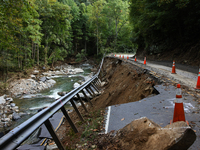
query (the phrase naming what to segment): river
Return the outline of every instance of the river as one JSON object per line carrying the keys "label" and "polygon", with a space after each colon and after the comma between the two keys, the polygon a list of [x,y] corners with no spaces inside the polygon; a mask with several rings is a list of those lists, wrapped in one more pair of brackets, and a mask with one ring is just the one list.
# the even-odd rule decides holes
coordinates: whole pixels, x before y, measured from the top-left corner
{"label": "river", "polygon": [[[14,98],[14,102],[19,108],[20,112],[23,112],[27,115],[24,115],[19,119],[17,121],[13,121],[13,123],[11,127],[7,128],[7,130],[11,129],[17,126],[38,112],[38,110],[44,107],[46,107],[48,106],[58,98],[61,97],[56,93],[66,91],[71,91],[73,88],[74,83],[79,82],[77,81],[83,80],[83,77],[80,76],[88,76],[91,72],[91,70],[92,66],[88,64],[83,64],[79,66],[74,66],[77,68],[82,68],[84,71],[84,73],[82,73],[74,75],[64,75],[54,76],[53,78],[56,82],[56,84],[51,88],[41,91],[40,93],[28,95],[24,95],[23,97],[18,98]],[[72,108],[70,104],[66,104],[65,108],[66,107],[69,110],[73,109]]]}

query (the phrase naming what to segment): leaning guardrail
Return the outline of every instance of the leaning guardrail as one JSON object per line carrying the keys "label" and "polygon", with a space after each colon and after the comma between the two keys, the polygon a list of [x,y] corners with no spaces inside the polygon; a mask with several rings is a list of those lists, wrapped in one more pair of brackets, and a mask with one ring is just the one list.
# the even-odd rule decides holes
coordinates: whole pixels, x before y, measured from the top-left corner
{"label": "leaning guardrail", "polygon": [[75,104],[72,97],[76,96],[78,97],[85,111],[87,111],[87,110],[80,96],[79,95],[80,92],[82,92],[84,96],[88,101],[91,106],[93,105],[90,101],[90,100],[84,91],[84,89],[93,97],[95,94],[94,90],[98,91],[99,93],[99,88],[100,82],[98,77],[101,70],[103,63],[104,59],[103,57],[98,71],[90,80],[89,80],[83,83],[82,85],[71,91],[62,97],[57,100],[48,107],[41,111],[36,114],[20,125],[15,128],[5,135],[0,139],[0,149],[3,150],[11,150],[16,148],[22,144],[31,134],[43,124],[45,124],[46,127],[60,150],[64,150],[64,148],[62,144],[58,138],[49,120],[50,117],[58,111],[61,110],[63,113],[65,117],[74,131],[74,132],[78,132],[78,131],[70,117],[64,107],[65,103],[71,102],[71,103],[75,110],[81,120],[83,120],[83,119]]}

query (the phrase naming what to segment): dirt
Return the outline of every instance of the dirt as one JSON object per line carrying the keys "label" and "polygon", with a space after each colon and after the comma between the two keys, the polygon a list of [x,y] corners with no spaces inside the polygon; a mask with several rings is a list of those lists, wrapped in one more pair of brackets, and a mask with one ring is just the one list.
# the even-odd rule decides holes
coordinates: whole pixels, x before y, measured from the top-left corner
{"label": "dirt", "polygon": [[[138,67],[122,61],[112,58],[106,58],[104,62],[103,69],[101,73],[101,81],[104,82],[104,86],[101,89],[102,95],[98,96],[91,100],[93,106],[92,108],[89,104],[87,108],[90,113],[86,113],[80,105],[79,110],[83,116],[85,120],[84,122],[81,122],[75,112],[70,113],[70,117],[75,124],[79,132],[75,134],[66,120],[58,131],[59,138],[60,138],[64,146],[68,149],[109,149],[110,146],[115,149],[115,147],[119,147],[119,142],[113,142],[113,138],[109,138],[112,134],[112,132],[106,135],[101,133],[104,133],[104,124],[105,108],[112,105],[116,105],[140,100],[150,95],[154,95],[155,93],[153,86],[158,83],[144,70]],[[93,128],[89,128],[89,126],[93,126],[94,121],[97,120],[97,124]],[[106,140],[108,144],[106,147],[105,143],[101,140]],[[85,133],[91,131],[87,136]]]}

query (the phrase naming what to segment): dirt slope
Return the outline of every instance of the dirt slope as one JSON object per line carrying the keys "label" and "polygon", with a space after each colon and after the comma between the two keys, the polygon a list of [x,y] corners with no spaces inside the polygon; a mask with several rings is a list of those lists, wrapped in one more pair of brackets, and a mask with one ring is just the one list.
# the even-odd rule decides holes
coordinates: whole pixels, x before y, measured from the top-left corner
{"label": "dirt slope", "polygon": [[146,71],[136,66],[131,65],[128,63],[112,58],[106,58],[104,63],[103,70],[103,75],[101,81],[106,82],[106,86],[104,88],[104,92],[101,96],[96,98],[95,101],[96,106],[103,108],[113,105],[120,104],[137,101],[146,97],[151,94],[152,94],[154,89],[151,87],[155,85],[155,81],[147,74],[146,75]]}

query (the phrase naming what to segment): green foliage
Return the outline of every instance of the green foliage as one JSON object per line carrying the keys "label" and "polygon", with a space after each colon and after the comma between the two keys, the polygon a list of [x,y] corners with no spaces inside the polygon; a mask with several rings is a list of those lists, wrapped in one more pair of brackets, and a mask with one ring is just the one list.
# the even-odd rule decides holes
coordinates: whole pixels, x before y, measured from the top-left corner
{"label": "green foliage", "polygon": [[197,41],[196,40],[200,32],[199,27],[200,23],[198,17],[200,13],[199,9],[200,7],[200,2],[196,0],[160,0],[156,1],[146,0],[131,0],[130,9],[130,18],[133,28],[133,42],[138,44],[139,48],[145,48],[148,53],[157,53],[181,44],[187,42]]}
{"label": "green foliage", "polygon": [[0,51],[1,49],[0,58],[0,69],[5,75],[10,70],[21,70],[36,65],[54,65],[55,62],[59,60],[64,60],[67,56],[77,54],[77,62],[88,55],[96,55],[97,58],[106,52],[122,51],[132,51],[136,44],[133,44],[131,40],[132,34],[131,35],[132,27],[129,22],[128,17],[129,12],[128,5],[129,7],[128,0],[118,0],[114,1],[110,0],[32,0],[7,0],[1,1],[0,10]]}
{"label": "green foliage", "polygon": [[76,62],[79,62],[86,59],[87,54],[86,54],[84,49],[80,51],[82,52],[80,54],[79,52],[76,56]]}

